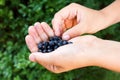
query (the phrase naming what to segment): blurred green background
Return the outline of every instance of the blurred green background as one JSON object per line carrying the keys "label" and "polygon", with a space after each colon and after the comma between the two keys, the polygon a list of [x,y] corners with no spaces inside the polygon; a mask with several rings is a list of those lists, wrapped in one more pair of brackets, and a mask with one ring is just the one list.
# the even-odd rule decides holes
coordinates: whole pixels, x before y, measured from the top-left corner
{"label": "blurred green background", "polygon": [[[113,2],[115,0],[0,0],[0,80],[120,80],[120,73],[115,72],[111,71],[98,67],[88,67],[80,69],[74,70],[67,72],[59,74],[55,74],[50,72],[43,67],[35,63],[33,63],[28,60],[29,52],[29,51],[26,46],[24,39],[27,34],[27,30],[29,26],[29,25],[33,25],[36,21],[42,22],[43,21],[48,22],[51,26],[51,20],[56,12],[58,11],[65,6],[73,2],[75,2],[83,5],[87,7],[99,10],[103,8]],[[120,41],[120,23],[113,25],[110,27],[95,34],[93,34],[97,36],[104,39],[108,39],[113,40]]]}

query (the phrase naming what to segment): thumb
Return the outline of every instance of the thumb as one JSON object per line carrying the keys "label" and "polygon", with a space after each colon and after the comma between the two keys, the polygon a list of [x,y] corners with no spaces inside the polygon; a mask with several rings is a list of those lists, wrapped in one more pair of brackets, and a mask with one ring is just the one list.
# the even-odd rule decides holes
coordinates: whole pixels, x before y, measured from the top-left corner
{"label": "thumb", "polygon": [[81,34],[85,33],[85,27],[81,26],[83,25],[78,24],[69,29],[65,32],[63,33],[62,37],[64,40],[68,40],[74,37],[81,35]]}
{"label": "thumb", "polygon": [[45,66],[45,64],[53,64],[54,62],[55,57],[53,53],[46,53],[37,52],[30,54],[29,58],[31,60],[29,61],[36,62],[37,62],[42,65]]}
{"label": "thumb", "polygon": [[[56,57],[55,55],[54,57],[54,53],[50,52],[52,53],[43,53],[38,52],[30,54],[29,59],[34,62],[37,62],[43,66],[47,69],[51,71],[52,72],[59,73],[59,71],[60,73],[59,68],[56,64],[58,60]],[[61,69],[61,68],[60,67],[60,69]]]}
{"label": "thumb", "polygon": [[[48,61],[49,57],[48,59],[49,55],[48,57],[49,54],[45,55],[47,54],[45,52],[44,54],[40,52],[36,52],[31,54],[30,55],[29,57],[30,61],[35,62],[39,62],[40,63],[44,62],[48,62]],[[49,61],[50,61],[51,60],[49,60]]]}

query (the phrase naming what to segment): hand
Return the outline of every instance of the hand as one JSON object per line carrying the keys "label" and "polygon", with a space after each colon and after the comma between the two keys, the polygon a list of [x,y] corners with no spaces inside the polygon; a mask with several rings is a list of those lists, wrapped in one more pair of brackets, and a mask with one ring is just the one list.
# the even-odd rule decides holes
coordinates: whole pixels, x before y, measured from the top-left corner
{"label": "hand", "polygon": [[97,38],[93,36],[87,35],[89,36],[85,36],[77,37],[76,38],[69,40],[74,43],[72,44],[70,44],[63,46],[60,47],[54,51],[49,53],[44,53],[38,52],[32,53],[29,57],[30,60],[34,62],[37,62],[42,65],[49,70],[55,73],[59,73],[67,71],[74,69],[83,67],[90,66],[94,65],[94,61],[95,63],[93,56],[94,54],[98,54],[95,52],[100,51],[101,53],[101,49],[102,48],[98,47],[101,43],[101,39]]}
{"label": "hand", "polygon": [[[30,53],[29,59],[34,62],[37,62],[42,65],[49,70],[55,73],[59,73],[67,71],[78,68],[80,68],[88,66],[98,66],[106,68],[111,70],[118,71],[120,72],[120,65],[117,63],[119,63],[120,51],[120,43],[118,42],[113,41],[105,40],[100,39],[94,36],[89,35],[77,37],[70,40],[74,44],[70,44],[63,46],[60,47],[54,51],[50,53],[41,53],[36,51],[38,51],[37,44],[38,43],[44,40],[47,40],[49,36],[54,36],[52,29],[45,23],[36,23],[34,27],[30,27],[29,30],[29,35],[26,36],[26,42],[28,47],[32,53],[31,55]],[[40,31],[37,31],[36,27],[45,27],[43,28],[41,28]],[[48,37],[41,37],[43,34],[47,36]],[[46,28],[50,31],[45,30],[44,28]],[[42,31],[42,33],[41,34],[38,32]]]}
{"label": "hand", "polygon": [[37,52],[38,50],[37,44],[42,41],[47,41],[49,37],[55,36],[54,35],[53,31],[47,23],[43,22],[41,23],[37,22],[33,25],[35,26],[30,26],[28,30],[28,33],[30,33],[26,36],[25,41],[26,39],[26,43],[28,47],[31,52]]}
{"label": "hand", "polygon": [[69,5],[57,12],[54,17],[52,21],[53,28],[55,32],[55,35],[59,36],[62,35],[63,39],[66,39],[67,40],[82,34],[87,33],[94,33],[105,28],[106,27],[107,27],[111,24],[107,23],[110,21],[108,20],[107,19],[107,15],[103,15],[105,14],[101,11],[91,9],[75,3],[73,3]]}

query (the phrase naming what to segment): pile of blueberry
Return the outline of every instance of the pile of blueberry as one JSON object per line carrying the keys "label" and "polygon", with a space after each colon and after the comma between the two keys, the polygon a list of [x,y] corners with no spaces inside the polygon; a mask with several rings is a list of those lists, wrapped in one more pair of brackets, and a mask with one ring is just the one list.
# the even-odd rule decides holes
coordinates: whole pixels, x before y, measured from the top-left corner
{"label": "pile of blueberry", "polygon": [[57,36],[53,36],[55,37],[51,37],[50,36],[49,41],[40,42],[38,45],[38,52],[47,53],[54,51],[56,49],[61,46],[72,43],[73,42],[69,42],[66,40],[62,40],[62,38]]}

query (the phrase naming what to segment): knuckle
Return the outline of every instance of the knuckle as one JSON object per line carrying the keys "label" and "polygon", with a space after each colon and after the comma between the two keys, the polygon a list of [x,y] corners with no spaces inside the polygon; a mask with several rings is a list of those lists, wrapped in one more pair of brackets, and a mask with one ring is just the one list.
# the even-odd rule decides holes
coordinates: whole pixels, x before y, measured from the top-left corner
{"label": "knuckle", "polygon": [[51,68],[47,70],[51,70],[50,71],[57,74],[61,72],[60,71],[53,68]]}
{"label": "knuckle", "polygon": [[51,71],[57,74],[62,73],[58,70],[53,70]]}
{"label": "knuckle", "polygon": [[72,6],[79,5],[77,3],[71,3],[70,6]]}
{"label": "knuckle", "polygon": [[86,37],[86,42],[88,45],[89,46],[94,46],[98,44],[99,43],[98,39],[99,40],[96,36],[88,35],[84,37]]}
{"label": "knuckle", "polygon": [[59,71],[51,70],[50,71],[57,74],[61,73]]}
{"label": "knuckle", "polygon": [[52,21],[52,25],[54,25],[54,19],[52,19],[51,23]]}
{"label": "knuckle", "polygon": [[47,23],[45,22],[41,22],[41,25],[45,25]]}
{"label": "knuckle", "polygon": [[28,40],[30,36],[28,34],[25,38],[25,40]]}
{"label": "knuckle", "polygon": [[54,73],[60,73],[60,71],[58,67],[58,66],[53,65],[49,65],[49,67],[46,67],[48,70]]}
{"label": "knuckle", "polygon": [[29,32],[32,30],[32,26],[31,25],[28,29],[28,33]]}
{"label": "knuckle", "polygon": [[34,25],[39,25],[41,23],[39,22],[35,22]]}
{"label": "knuckle", "polygon": [[59,16],[59,15],[58,11],[56,14],[55,12],[54,19]]}
{"label": "knuckle", "polygon": [[61,72],[57,71],[54,71],[54,73],[59,74]]}
{"label": "knuckle", "polygon": [[96,40],[96,37],[92,35],[86,35],[86,38],[90,41],[94,40],[95,38]]}
{"label": "knuckle", "polygon": [[69,4],[71,5],[75,5],[77,3],[72,2],[74,3]]}

